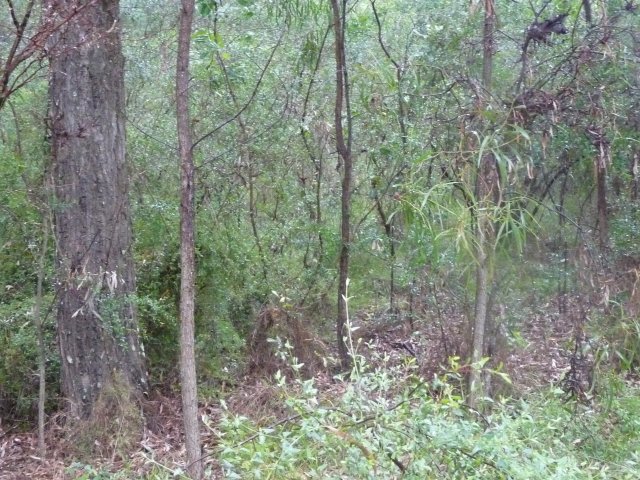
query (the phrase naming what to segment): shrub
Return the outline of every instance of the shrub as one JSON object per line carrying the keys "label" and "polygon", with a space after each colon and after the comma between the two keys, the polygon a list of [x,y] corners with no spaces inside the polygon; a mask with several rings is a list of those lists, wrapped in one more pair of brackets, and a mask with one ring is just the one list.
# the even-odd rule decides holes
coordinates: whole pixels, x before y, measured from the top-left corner
{"label": "shrub", "polygon": [[640,457],[635,449],[640,433],[640,423],[633,412],[638,410],[637,390],[627,387],[624,394],[616,399],[616,409],[606,410],[563,402],[561,391],[553,389],[526,400],[507,400],[493,403],[491,413],[484,415],[465,406],[464,398],[457,393],[457,371],[450,372],[448,380],[437,378],[430,382],[416,376],[413,364],[387,369],[367,370],[361,361],[360,372],[350,381],[338,380],[330,395],[321,392],[313,379],[289,381],[279,373],[275,378],[289,415],[269,426],[257,427],[254,421],[227,411],[220,424],[220,448],[222,465],[228,478],[282,478],[433,479],[446,478],[469,479],[550,479],[631,478],[640,464]]}

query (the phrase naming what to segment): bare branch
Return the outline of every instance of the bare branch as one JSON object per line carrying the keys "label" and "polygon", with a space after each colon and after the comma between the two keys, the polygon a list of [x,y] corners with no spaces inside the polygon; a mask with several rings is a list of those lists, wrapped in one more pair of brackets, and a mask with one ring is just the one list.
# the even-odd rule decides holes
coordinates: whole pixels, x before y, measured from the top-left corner
{"label": "bare branch", "polygon": [[[80,14],[84,10],[98,0],[91,0],[85,4],[74,7],[68,16],[57,22],[52,18],[48,18],[42,22],[34,35],[30,37],[23,49],[19,48],[25,37],[25,32],[32,14],[35,0],[29,0],[22,20],[18,21],[12,0],[6,0],[11,12],[12,20],[16,28],[15,37],[0,73],[0,111],[10,95],[27,83],[25,81],[19,82],[14,81],[11,87],[11,75],[23,64],[33,56],[37,56],[37,62],[45,55],[45,44],[52,34],[59,30]],[[30,62],[23,70],[18,77],[19,79],[34,62]],[[32,78],[34,74],[29,74],[28,79]]]}
{"label": "bare branch", "polygon": [[196,140],[191,147],[192,151],[202,142],[213,135],[227,125],[235,120],[246,111],[256,97],[267,70],[273,60],[275,53],[279,47],[284,37],[286,30],[283,30],[266,63],[259,77],[250,97],[240,110],[219,125]]}

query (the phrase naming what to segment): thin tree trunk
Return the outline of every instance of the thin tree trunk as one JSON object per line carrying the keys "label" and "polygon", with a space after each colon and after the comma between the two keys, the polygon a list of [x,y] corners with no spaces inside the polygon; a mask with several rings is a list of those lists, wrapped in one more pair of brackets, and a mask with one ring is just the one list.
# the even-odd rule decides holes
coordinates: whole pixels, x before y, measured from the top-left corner
{"label": "thin tree trunk", "polygon": [[564,176],[562,184],[560,188],[559,197],[559,202],[557,207],[559,224],[558,228],[560,236],[559,240],[562,246],[562,253],[563,265],[559,287],[558,309],[559,315],[563,315],[567,313],[567,302],[569,270],[569,245],[565,235],[565,225],[566,221],[565,204],[569,175],[567,171]]}
{"label": "thin tree trunk", "polygon": [[341,195],[341,247],[339,265],[338,312],[336,328],[338,351],[342,367],[347,368],[350,364],[349,356],[344,339],[347,333],[345,327],[348,319],[347,301],[347,287],[349,271],[351,234],[350,233],[351,188],[352,178],[351,129],[348,128],[348,138],[346,142],[343,124],[343,111],[346,106],[348,127],[350,127],[350,118],[344,35],[345,4],[343,0],[342,7],[338,4],[338,0],[331,0],[333,15],[335,43],[336,75],[336,92],[334,116],[335,122],[337,150],[342,160],[343,172]]}
{"label": "thin tree trunk", "polygon": [[38,451],[41,458],[45,456],[46,452],[45,435],[45,413],[46,391],[46,354],[44,337],[43,320],[41,313],[41,309],[43,297],[43,287],[45,272],[45,261],[48,249],[49,231],[49,212],[45,209],[43,209],[42,217],[43,221],[42,230],[42,242],[40,254],[38,260],[36,295],[33,315],[36,331],[38,351],[38,370],[39,384],[38,407]]}
{"label": "thin tree trunk", "polygon": [[[262,268],[263,280],[268,283],[268,267],[257,225],[257,212],[254,180],[257,176],[253,172],[254,159],[249,147],[250,136],[246,125],[241,114],[239,113],[237,119],[240,131],[238,137],[242,163],[247,167],[247,175],[246,184],[248,188],[248,213],[253,236]],[[226,66],[220,54],[216,53],[217,60],[223,72],[228,91],[234,106],[238,112],[242,112],[242,108],[237,99],[230,80]]]}
{"label": "thin tree trunk", "polygon": [[321,200],[322,202],[322,191],[323,157],[321,154],[315,163],[314,161],[315,171],[315,220],[318,231],[318,247],[316,257],[318,266],[322,265],[324,253],[324,247],[323,238],[321,230],[323,220],[322,215]]}
{"label": "thin tree trunk", "polygon": [[596,161],[597,205],[598,221],[599,245],[601,249],[606,249],[608,245],[609,241],[608,214],[608,205],[607,198],[606,177],[607,171],[605,159],[599,157]]}
{"label": "thin tree trunk", "polygon": [[[321,194],[323,172],[324,144],[326,137],[323,132],[318,141],[317,153],[309,140],[309,132],[304,126],[306,122],[311,94],[322,62],[322,55],[325,47],[326,41],[332,27],[331,22],[324,33],[313,69],[311,73],[312,75],[306,90],[301,118],[300,135],[314,168],[314,173],[315,209],[311,212],[314,218],[316,225],[318,242],[316,252],[316,273],[318,272],[322,264],[324,253],[324,242],[321,230],[322,223]],[[307,263],[305,258],[305,268]]]}
{"label": "thin tree trunk", "polygon": [[604,129],[598,125],[590,125],[586,130],[586,134],[591,140],[593,146],[597,149],[594,165],[596,181],[596,200],[599,247],[604,250],[608,247],[609,239],[607,191],[606,184],[607,167],[610,162],[610,143],[605,134]]}
{"label": "thin tree trunk", "polygon": [[187,473],[194,479],[201,479],[203,473],[201,453],[197,393],[197,382],[195,360],[195,332],[194,321],[195,299],[195,222],[193,141],[190,126],[189,97],[189,57],[194,8],[194,0],[182,0],[180,13],[176,81],[176,106],[181,178],[181,219],[180,223],[181,239],[180,334],[180,370],[183,418],[185,433],[185,443],[187,455]]}
{"label": "thin tree trunk", "polygon": [[483,78],[482,76],[484,92],[486,99],[490,96],[492,88],[493,56],[495,43],[494,37],[495,35],[495,29],[496,17],[494,0],[485,0],[484,13],[483,49]]}
{"label": "thin tree trunk", "polygon": [[[125,386],[128,393],[141,394],[147,390],[147,379],[132,298],[135,292],[128,191],[129,187],[125,156],[124,102],[124,60],[121,49],[118,0],[86,3],[79,14],[76,0],[49,0],[45,6],[52,22],[71,19],[49,38],[50,98],[51,144],[56,202],[55,217],[55,234],[57,249],[57,273],[59,289],[57,315],[62,377],[61,388],[68,402],[72,417],[85,419],[92,416],[94,406],[104,388],[117,383],[120,393]],[[119,400],[130,401],[124,394]]]}
{"label": "thin tree trunk", "polygon": [[584,10],[585,22],[590,26],[593,24],[592,15],[591,3],[590,0],[582,0],[582,6]]}
{"label": "thin tree trunk", "polygon": [[[476,271],[476,284],[471,363],[469,382],[469,405],[475,409],[479,401],[484,395],[484,390],[482,382],[482,369],[480,364],[485,352],[485,334],[486,330],[488,301],[493,259],[491,238],[492,234],[492,226],[487,210],[490,200],[486,197],[488,193],[486,187],[480,189],[478,200],[477,226]],[[492,160],[491,156],[482,162],[488,162]],[[484,183],[482,178],[479,183]],[[477,175],[482,176],[482,172]]]}
{"label": "thin tree trunk", "polygon": [[249,216],[252,232],[262,267],[263,280],[268,284],[268,267],[262,244],[258,230],[257,221],[257,213],[254,180],[255,176],[254,175],[250,156],[247,156],[248,166],[248,176],[247,181],[249,197],[248,202],[248,208]]}
{"label": "thin tree trunk", "polygon": [[402,89],[402,84],[404,72],[404,67],[392,57],[383,40],[382,35],[382,25],[375,4],[375,0],[370,0],[375,21],[376,20],[378,41],[386,57],[393,65],[396,73],[397,89],[398,115],[398,122],[400,130],[403,152],[406,156],[407,151],[408,135],[406,124],[407,118],[407,108]]}
{"label": "thin tree trunk", "polygon": [[[492,194],[496,187],[495,160],[491,154],[485,154],[481,160],[477,175],[476,196],[477,245],[476,252],[476,288],[471,361],[472,365],[469,378],[469,405],[475,409],[480,399],[484,396],[484,389],[482,383],[482,373],[480,365],[484,352],[488,299],[493,261],[493,228],[489,214],[489,210],[492,205]],[[480,100],[481,106],[485,104],[485,99],[490,96],[492,79],[495,24],[495,9],[494,0],[485,0],[484,7],[485,11],[484,20],[483,45],[483,93],[484,99]]]}
{"label": "thin tree trunk", "polygon": [[395,300],[395,274],[396,252],[396,241],[394,233],[395,228],[392,221],[389,221],[382,205],[381,199],[376,193],[375,203],[376,201],[376,209],[387,238],[389,246],[389,258],[390,262],[389,283],[389,312],[394,316],[398,313],[397,310]]}
{"label": "thin tree trunk", "polygon": [[630,164],[631,184],[630,198],[634,201],[638,199],[639,188],[640,182],[639,175],[640,177],[640,152],[634,151],[632,155]]}
{"label": "thin tree trunk", "polygon": [[[38,423],[38,453],[42,460],[46,455],[45,432],[46,374],[46,351],[43,326],[44,320],[42,316],[43,288],[45,273],[45,262],[48,251],[50,209],[48,203],[50,189],[48,171],[46,171],[42,188],[44,195],[45,203],[41,201],[37,194],[30,195],[32,203],[40,205],[40,211],[42,218],[42,238],[41,248],[38,258],[37,270],[36,291],[33,313],[33,321],[36,334],[36,341],[38,353],[38,376],[39,390],[37,407]],[[16,154],[18,158],[23,158],[23,151],[17,112],[13,104],[9,103],[10,108],[16,128]],[[28,185],[25,179],[25,186]]]}
{"label": "thin tree trunk", "polygon": [[[378,42],[388,60],[392,63],[396,73],[398,122],[402,145],[403,155],[407,155],[408,142],[407,119],[407,106],[404,99],[403,86],[404,67],[392,57],[382,38],[382,24],[377,10],[375,4],[375,0],[370,0],[371,5],[377,27]],[[397,313],[395,298],[396,294],[395,279],[396,255],[396,244],[398,241],[395,225],[396,221],[394,216],[391,221],[387,221],[387,216],[384,212],[380,198],[376,198],[378,212],[389,243],[391,265],[389,274],[390,280],[389,297],[390,311],[393,316]]]}

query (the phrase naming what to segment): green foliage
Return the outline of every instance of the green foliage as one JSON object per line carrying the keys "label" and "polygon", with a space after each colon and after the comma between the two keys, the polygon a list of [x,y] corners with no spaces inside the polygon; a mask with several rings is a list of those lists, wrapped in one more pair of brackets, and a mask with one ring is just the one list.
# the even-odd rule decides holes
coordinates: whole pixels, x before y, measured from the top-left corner
{"label": "green foliage", "polygon": [[99,470],[90,465],[79,462],[75,462],[65,469],[65,473],[72,475],[75,480],[110,480],[116,478],[123,478],[120,476],[114,476],[109,471]]}
{"label": "green foliage", "polygon": [[136,296],[133,300],[137,308],[138,317],[141,327],[141,337],[152,379],[160,383],[164,382],[167,377],[171,378],[175,372],[179,346],[176,340],[179,336],[177,315],[175,303],[170,299],[148,295],[149,296]]}
{"label": "green foliage", "polygon": [[[594,165],[600,150],[585,132],[591,125],[601,126],[611,151],[608,175],[610,250],[589,252],[592,264],[612,258],[640,256],[640,213],[631,191],[638,174],[631,169],[639,146],[636,17],[621,0],[594,4],[594,18],[611,21],[589,29],[582,18],[581,1],[498,2],[499,34],[495,44],[493,93],[482,103],[482,14],[457,1],[377,1],[380,31],[369,2],[348,2],[346,28],[355,168],[352,213],[351,274],[352,310],[384,310],[388,304],[392,270],[400,306],[412,301],[430,318],[431,297],[446,296],[455,317],[469,309],[478,236],[475,223],[483,199],[476,198],[476,167],[486,153],[495,158],[502,187],[500,198],[485,211],[494,228],[496,258],[494,296],[507,312],[504,321],[514,348],[523,348],[522,326],[562,294],[590,295],[587,266],[577,264],[578,247],[591,244],[596,233]],[[246,344],[258,313],[274,290],[300,311],[313,330],[333,335],[337,265],[340,249],[340,167],[336,168],[334,121],[335,68],[329,2],[316,0],[261,2],[250,0],[200,0],[193,38],[191,101],[197,175],[197,343],[199,379],[207,397],[242,372]],[[447,398],[432,398],[434,388],[409,371],[367,372],[330,406],[312,384],[285,385],[281,392],[297,419],[224,454],[230,474],[267,477],[278,478],[348,474],[381,478],[401,475],[388,451],[412,469],[405,475],[433,479],[443,473],[464,478],[588,477],[588,469],[614,454],[581,434],[553,394],[535,398],[530,405],[496,404],[489,426],[464,408],[456,388],[442,384]],[[179,250],[179,209],[174,110],[175,43],[174,1],[123,0],[122,11],[127,87],[126,109],[137,286],[136,304],[152,380],[161,385],[175,378],[178,354]],[[34,81],[13,97],[0,118],[0,393],[3,409],[18,418],[31,418],[35,399],[35,337],[31,321],[41,218],[49,203],[42,188],[48,169],[45,81]],[[609,379],[604,363],[632,372],[640,357],[638,321],[624,312],[633,289],[628,285],[613,294],[616,312],[610,317],[596,300],[585,315],[599,320],[586,325],[585,335],[597,338],[602,379]],[[541,7],[540,21],[566,11],[572,34],[532,46],[526,63],[521,54],[525,33]],[[636,428],[626,415],[608,425],[611,408],[595,412],[588,427],[624,438],[621,427]],[[56,390],[58,370],[52,321],[47,322],[47,379]],[[249,421],[233,419],[239,430],[224,426],[226,449],[248,437]],[[387,385],[389,375],[407,376],[405,386]],[[390,240],[377,207],[383,211],[396,237]],[[52,278],[54,255],[47,255],[47,279]],[[608,271],[607,286],[622,283]],[[568,430],[544,422],[547,414]],[[625,443],[612,442],[625,457]],[[48,280],[46,303],[53,301]],[[526,93],[535,101],[521,105]]]}
{"label": "green foliage", "polygon": [[[35,418],[38,393],[38,383],[37,368],[38,350],[33,319],[33,298],[26,298],[0,304],[0,374],[0,414],[6,419],[19,422],[25,426]],[[55,340],[55,327],[50,319],[45,324],[46,381],[50,392],[57,391],[60,369]],[[43,300],[44,312],[54,299],[48,295]],[[50,409],[57,406],[57,401],[50,397],[46,407]]]}
{"label": "green foliage", "polygon": [[[220,448],[222,465],[228,478],[399,478],[434,478],[522,479],[539,478],[575,479],[609,478],[632,479],[640,461],[636,447],[640,432],[640,425],[634,413],[638,407],[637,389],[627,385],[622,386],[613,406],[605,410],[596,404],[589,407],[567,404],[562,399],[563,392],[551,390],[525,400],[506,400],[492,404],[491,413],[485,416],[467,408],[455,385],[445,378],[436,378],[429,383],[412,373],[412,364],[404,367],[367,371],[353,381],[342,385],[339,393],[327,398],[311,380],[295,380],[290,384],[281,376],[275,377],[290,416],[271,426],[256,426],[252,420],[227,413],[220,423]],[[448,375],[452,380],[458,375],[453,371]]]}
{"label": "green foliage", "polygon": [[616,251],[622,252],[629,257],[640,257],[640,244],[637,240],[640,236],[640,210],[636,204],[624,201],[621,201],[618,207],[620,212],[612,219],[611,226],[611,232],[613,247]]}

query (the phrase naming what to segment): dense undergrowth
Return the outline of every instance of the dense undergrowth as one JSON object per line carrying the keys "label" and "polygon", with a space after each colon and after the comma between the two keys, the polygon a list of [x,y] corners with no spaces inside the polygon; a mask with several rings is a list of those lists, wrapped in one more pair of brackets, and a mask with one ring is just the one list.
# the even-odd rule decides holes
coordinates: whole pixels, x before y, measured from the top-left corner
{"label": "dense undergrowth", "polygon": [[[574,314],[558,316],[552,289],[545,293],[539,285],[537,296],[527,297],[524,303],[501,314],[503,343],[495,357],[508,359],[504,366],[495,361],[483,365],[494,389],[479,411],[468,407],[464,391],[469,367],[458,355],[459,350],[435,350],[440,343],[459,344],[453,298],[439,298],[439,307],[447,318],[437,318],[435,305],[425,304],[427,317],[415,322],[413,331],[405,331],[385,317],[376,319],[360,310],[355,313],[348,340],[353,361],[351,372],[335,375],[331,348],[313,369],[308,368],[312,354],[295,348],[296,335],[306,338],[319,334],[295,324],[295,309],[285,302],[270,310],[269,328],[263,332],[266,345],[256,350],[259,364],[272,368],[247,374],[248,365],[243,365],[244,376],[231,370],[201,391],[208,478],[277,479],[635,479],[640,466],[640,384],[637,375],[637,321],[614,304],[606,313],[593,307],[586,325]],[[184,466],[180,453],[180,406],[164,398],[155,420],[163,423],[155,445],[146,437],[132,450],[105,457],[85,458],[80,462],[59,460],[65,478],[89,480],[144,478],[162,480],[183,477]],[[510,296],[503,299],[512,305],[527,292],[523,284],[512,282]],[[537,261],[531,260],[525,264],[528,280],[536,279]],[[580,297],[564,300],[571,311],[578,312]],[[173,419],[161,411],[175,408]],[[246,352],[244,362],[251,362],[251,352]],[[32,348],[16,348],[23,355]],[[172,435],[166,433],[170,428],[179,433]],[[154,414],[147,419],[149,429]]]}
{"label": "dense undergrowth", "polygon": [[487,414],[469,409],[458,392],[459,372],[452,371],[444,377],[427,380],[414,376],[411,363],[402,367],[354,373],[353,381],[346,384],[339,395],[324,399],[312,380],[298,380],[288,387],[283,377],[279,377],[279,391],[291,414],[273,425],[260,426],[253,420],[227,411],[219,425],[221,461],[226,478],[244,478],[419,479],[592,479],[635,479],[640,466],[640,422],[636,414],[640,405],[639,388],[612,378],[602,390],[607,399],[581,403],[567,397],[562,389],[552,387],[527,398],[494,400],[487,405]]}
{"label": "dense undergrowth", "polygon": [[[583,22],[583,1],[499,2],[500,34],[497,40],[493,103],[480,109],[482,20],[457,2],[379,2],[375,17],[370,2],[357,2],[347,16],[357,181],[352,200],[351,285],[354,332],[352,372],[336,375],[335,330],[341,172],[333,144],[334,69],[324,1],[315,15],[300,14],[282,39],[268,12],[275,2],[203,1],[193,40],[194,131],[200,135],[215,131],[197,150],[196,353],[206,464],[211,478],[270,479],[634,479],[640,470],[640,208],[637,2],[597,2],[597,26]],[[127,133],[137,289],[135,299],[152,388],[143,436],[132,450],[96,455],[112,446],[88,444],[89,458],[74,459],[60,448],[65,429],[55,317],[58,283],[55,276],[55,241],[42,247],[42,225],[61,206],[47,196],[50,165],[46,77],[37,77],[15,96],[0,126],[0,480],[20,477],[86,479],[181,478],[184,470],[178,390],[179,218],[173,101],[175,1],[122,0],[127,67]],[[496,230],[494,277],[490,286],[487,377],[494,386],[480,411],[466,407],[470,326],[474,311],[476,230],[474,198],[477,161],[490,149],[504,178],[500,203],[491,209]],[[48,457],[41,463],[34,445],[37,412],[39,347],[35,318],[38,260],[44,259],[42,309]],[[566,11],[571,34],[532,45],[526,76],[522,42],[532,26]],[[607,164],[605,182],[595,181],[599,163]],[[398,339],[388,329],[409,327]],[[596,198],[601,188],[607,205]]]}
{"label": "dense undergrowth", "polygon": [[[429,379],[420,378],[413,360],[401,365],[374,368],[359,356],[349,379],[337,378],[328,385],[321,379],[287,378],[279,372],[268,387],[270,402],[280,406],[280,417],[260,417],[259,408],[251,415],[239,415],[223,402],[221,418],[202,417],[217,439],[210,453],[218,460],[208,460],[208,478],[257,479],[624,479],[635,479],[640,465],[640,389],[637,382],[615,376],[604,378],[597,395],[587,401],[569,397],[564,390],[553,385],[525,398],[487,399],[483,413],[467,407],[459,389],[462,379],[460,366],[453,362],[446,374]],[[142,478],[162,480],[182,477],[182,467],[152,461],[150,456],[144,473],[126,466],[116,472],[82,464],[74,464],[66,470],[72,478],[85,480]]]}

